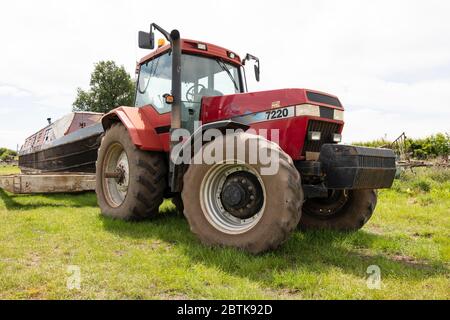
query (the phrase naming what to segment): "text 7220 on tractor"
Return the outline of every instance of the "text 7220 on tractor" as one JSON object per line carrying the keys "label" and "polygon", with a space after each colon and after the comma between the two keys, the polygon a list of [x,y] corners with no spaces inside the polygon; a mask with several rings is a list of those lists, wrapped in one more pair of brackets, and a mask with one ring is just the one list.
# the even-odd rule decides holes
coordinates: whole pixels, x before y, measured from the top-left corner
{"label": "text 7220 on tractor", "polygon": [[[142,59],[137,66],[138,77],[135,106],[116,108],[101,119],[105,131],[98,154],[96,173],[98,202],[104,216],[127,220],[136,220],[155,217],[164,198],[172,198],[179,210],[184,213],[192,230],[204,244],[236,247],[255,253],[277,248],[296,229],[330,229],[350,231],[359,229],[370,219],[377,202],[376,189],[391,187],[395,173],[395,158],[392,150],[357,147],[339,144],[343,127],[343,108],[338,98],[332,95],[312,90],[289,89],[247,93],[244,67],[246,62],[253,60],[256,78],[259,82],[260,67],[258,58],[248,54],[243,61],[232,51],[205,42],[182,39],[177,29],[169,33],[155,24],[151,24],[150,33],[139,32],[139,47],[154,50],[154,33],[157,29],[168,41],[159,40],[157,49]],[[276,170],[267,170],[272,165]]]}

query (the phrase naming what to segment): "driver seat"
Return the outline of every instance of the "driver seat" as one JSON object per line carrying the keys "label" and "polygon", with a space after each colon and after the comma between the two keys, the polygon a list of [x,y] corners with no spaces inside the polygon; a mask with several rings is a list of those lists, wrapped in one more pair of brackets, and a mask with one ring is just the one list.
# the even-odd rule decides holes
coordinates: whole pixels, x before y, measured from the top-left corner
{"label": "driver seat", "polygon": [[195,96],[195,102],[200,103],[202,98],[206,96],[206,97],[219,96],[223,96],[223,93],[219,91],[211,89],[211,90],[206,88],[202,88],[198,94],[198,95]]}

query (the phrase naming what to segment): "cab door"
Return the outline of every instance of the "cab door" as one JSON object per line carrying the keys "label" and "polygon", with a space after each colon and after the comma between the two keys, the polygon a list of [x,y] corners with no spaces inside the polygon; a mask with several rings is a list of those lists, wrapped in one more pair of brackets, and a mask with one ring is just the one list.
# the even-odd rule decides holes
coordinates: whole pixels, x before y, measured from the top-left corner
{"label": "cab door", "polygon": [[160,114],[171,113],[171,105],[166,103],[163,95],[171,93],[172,79],[172,60],[169,53],[165,53],[148,61],[140,65],[139,75],[136,87],[135,107],[151,106]]}
{"label": "cab door", "polygon": [[[140,66],[139,77],[137,82],[135,107],[151,106],[160,114],[171,113],[171,105],[166,103],[164,96],[171,93],[172,83],[172,59],[170,51],[159,56],[147,61]],[[182,67],[182,82],[181,127],[187,130],[192,134],[194,131],[195,122],[200,119],[201,96],[199,96],[201,84],[208,80],[198,78],[188,70],[184,72]],[[186,61],[182,56],[182,63],[186,65],[190,61]]]}

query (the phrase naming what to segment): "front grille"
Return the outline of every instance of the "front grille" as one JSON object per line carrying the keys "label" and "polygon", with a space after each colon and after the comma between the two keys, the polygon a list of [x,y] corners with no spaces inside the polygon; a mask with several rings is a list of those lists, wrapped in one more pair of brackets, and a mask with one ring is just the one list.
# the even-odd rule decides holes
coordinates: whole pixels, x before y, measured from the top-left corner
{"label": "front grille", "polygon": [[371,168],[388,168],[395,167],[395,158],[378,157],[374,156],[360,155],[358,158],[358,163],[360,167]]}
{"label": "front grille", "polygon": [[325,107],[320,107],[320,117],[322,118],[329,119],[333,120],[334,118],[334,110],[336,110],[331,108]]}
{"label": "front grille", "polygon": [[302,155],[305,156],[307,152],[320,152],[323,144],[328,143],[334,143],[333,136],[335,133],[339,133],[339,124],[321,121],[313,120],[308,121],[308,127],[307,132],[314,131],[321,132],[321,141],[310,141],[308,138],[308,134],[306,135],[305,142]]}

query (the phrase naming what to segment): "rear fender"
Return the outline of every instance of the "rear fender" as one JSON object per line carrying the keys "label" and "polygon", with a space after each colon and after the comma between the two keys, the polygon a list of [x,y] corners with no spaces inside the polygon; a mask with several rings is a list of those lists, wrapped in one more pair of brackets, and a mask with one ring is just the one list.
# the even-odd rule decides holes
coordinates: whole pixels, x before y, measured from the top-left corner
{"label": "rear fender", "polygon": [[118,107],[102,117],[102,124],[105,131],[117,122],[121,122],[127,129],[133,143],[141,150],[154,151],[163,151],[163,145],[160,138],[151,123],[151,120],[141,108],[125,107]]}

